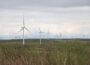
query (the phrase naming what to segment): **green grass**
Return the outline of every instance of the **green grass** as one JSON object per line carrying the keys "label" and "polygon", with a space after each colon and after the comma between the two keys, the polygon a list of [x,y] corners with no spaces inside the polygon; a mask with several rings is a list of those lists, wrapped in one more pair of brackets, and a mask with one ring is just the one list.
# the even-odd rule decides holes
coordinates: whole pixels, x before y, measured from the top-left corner
{"label": "green grass", "polygon": [[26,40],[26,44],[23,46],[20,40],[14,40],[10,41],[0,41],[0,65],[90,65],[90,41],[86,41],[72,40],[61,40],[57,41],[53,40],[43,40],[41,45],[39,44],[39,40]]}

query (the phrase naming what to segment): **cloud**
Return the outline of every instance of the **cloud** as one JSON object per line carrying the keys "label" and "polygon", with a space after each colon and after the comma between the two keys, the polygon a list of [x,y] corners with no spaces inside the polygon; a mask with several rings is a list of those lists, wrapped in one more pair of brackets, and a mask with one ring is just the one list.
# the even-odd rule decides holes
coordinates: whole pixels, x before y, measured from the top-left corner
{"label": "cloud", "polygon": [[81,6],[90,6],[90,1],[88,0],[0,0],[0,8],[4,9],[2,8],[7,9],[17,9],[19,6],[19,8],[27,6],[32,6],[30,7],[36,6],[49,7],[74,7],[78,6],[76,7]]}
{"label": "cloud", "polygon": [[[36,34],[38,32],[38,30],[39,26],[42,30],[42,31],[47,32],[49,28],[50,32],[50,33],[54,34],[61,33],[65,35],[81,34],[88,34],[89,36],[90,30],[89,32],[90,26],[90,6],[86,6],[72,7],[50,7],[42,6],[44,7],[40,6],[20,6],[21,9],[1,9],[0,12],[0,34],[3,35],[7,35],[15,33],[22,27],[22,12],[24,12],[26,26],[31,29],[29,30],[33,32],[30,33]],[[26,34],[29,34],[27,31]],[[22,34],[21,32],[20,35]],[[36,33],[35,32],[36,30]]]}

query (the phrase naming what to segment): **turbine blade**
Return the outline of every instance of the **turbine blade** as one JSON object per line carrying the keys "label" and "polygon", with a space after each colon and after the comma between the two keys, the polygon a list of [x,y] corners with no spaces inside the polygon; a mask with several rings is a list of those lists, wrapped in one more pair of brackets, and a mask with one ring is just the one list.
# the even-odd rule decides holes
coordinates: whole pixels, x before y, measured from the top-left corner
{"label": "turbine blade", "polygon": [[21,32],[23,29],[22,27],[17,33]]}
{"label": "turbine blade", "polygon": [[28,32],[32,32],[27,28],[25,26],[25,28]]}
{"label": "turbine blade", "polygon": [[24,14],[23,17],[23,26],[25,26]]}

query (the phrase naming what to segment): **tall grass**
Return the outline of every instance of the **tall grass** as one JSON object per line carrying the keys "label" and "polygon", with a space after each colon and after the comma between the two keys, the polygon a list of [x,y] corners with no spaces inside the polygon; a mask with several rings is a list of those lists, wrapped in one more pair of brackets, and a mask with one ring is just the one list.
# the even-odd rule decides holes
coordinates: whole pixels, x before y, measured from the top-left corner
{"label": "tall grass", "polygon": [[15,41],[6,41],[0,42],[0,65],[90,65],[90,42],[74,41],[54,41],[50,40],[46,41],[44,40],[40,46],[39,41],[30,41],[28,40],[24,46],[21,43],[21,41],[17,41],[13,40]]}

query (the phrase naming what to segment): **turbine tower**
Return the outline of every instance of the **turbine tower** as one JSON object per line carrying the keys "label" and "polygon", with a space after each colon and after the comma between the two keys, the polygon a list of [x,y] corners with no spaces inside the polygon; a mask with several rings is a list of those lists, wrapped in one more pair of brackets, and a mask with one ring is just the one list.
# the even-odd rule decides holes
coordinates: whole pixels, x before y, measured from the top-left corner
{"label": "turbine tower", "polygon": [[25,26],[24,19],[24,15],[23,17],[23,24],[22,28],[23,32],[23,46],[25,43],[24,34]]}
{"label": "turbine tower", "polygon": [[17,32],[21,32],[22,30],[22,40],[23,46],[25,43],[25,30],[29,31],[30,32],[28,28],[26,28],[25,24],[24,15],[23,17],[23,25],[19,31]]}

